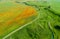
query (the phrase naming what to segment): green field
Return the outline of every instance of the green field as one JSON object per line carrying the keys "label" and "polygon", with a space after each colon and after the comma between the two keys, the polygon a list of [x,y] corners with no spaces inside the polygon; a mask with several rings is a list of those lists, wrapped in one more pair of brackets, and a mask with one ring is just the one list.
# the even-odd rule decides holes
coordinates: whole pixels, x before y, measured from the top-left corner
{"label": "green field", "polygon": [[[8,2],[6,4],[4,3],[4,5],[3,4],[0,4],[0,15],[2,13],[4,14],[3,12],[4,11],[4,12],[7,12],[8,9],[10,11],[10,8],[8,8],[8,7],[10,7],[10,6],[13,7],[13,11],[12,12],[14,11],[15,13],[14,13],[13,17],[10,16],[10,17],[7,18],[7,16],[2,16],[0,17],[1,20],[4,20],[4,22],[8,20],[12,20],[13,18],[16,17],[17,15],[19,15],[19,12],[23,12],[24,9],[25,9],[26,6],[31,6],[31,7],[34,7],[32,9],[31,8],[29,10],[31,9],[32,10],[32,9],[35,9],[37,14],[30,17],[29,17],[25,19],[25,18],[23,18],[24,19],[18,20],[18,23],[15,22],[14,20],[12,24],[11,23],[9,28],[8,27],[6,27],[7,29],[4,29],[5,27],[4,28],[2,28],[3,29],[3,32],[6,31],[5,34],[4,33],[0,34],[0,39],[4,38],[3,39],[60,39],[60,1],[59,0],[47,0],[47,1],[44,1],[42,0],[42,1],[27,1],[27,2],[20,2],[20,1],[15,1],[15,3],[17,3],[17,5],[13,3]],[[22,8],[21,11],[18,10],[18,9],[16,9],[17,11],[14,11],[15,10],[14,7],[19,7]],[[21,21],[23,21],[24,22],[23,25],[20,24]],[[4,9],[4,6],[7,6],[7,8]],[[28,10],[25,13],[27,13]],[[16,12],[18,12],[18,13],[16,14]],[[0,30],[0,33],[2,30]],[[31,11],[29,11],[31,13]],[[6,26],[6,25],[3,25]],[[7,9],[5,10],[5,9]],[[4,17],[6,17],[4,18]],[[9,19],[9,18],[11,18]],[[6,20],[6,19],[8,19]],[[9,28],[11,28],[9,29]],[[2,8],[1,8],[2,7]],[[27,14],[28,15],[28,14]],[[23,16],[22,16],[23,17]],[[25,22],[24,21],[25,21]],[[2,23],[3,24],[3,23]],[[8,25],[9,26],[9,25]],[[3,26],[2,26],[3,27]],[[8,30],[7,29],[8,29]]]}

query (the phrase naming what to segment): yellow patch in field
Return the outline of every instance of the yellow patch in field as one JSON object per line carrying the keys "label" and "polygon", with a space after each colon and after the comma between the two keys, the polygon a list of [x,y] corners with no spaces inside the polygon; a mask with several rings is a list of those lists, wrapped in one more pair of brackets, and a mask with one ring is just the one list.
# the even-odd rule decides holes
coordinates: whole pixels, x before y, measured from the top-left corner
{"label": "yellow patch in field", "polygon": [[8,25],[12,24],[14,22],[18,22],[16,23],[20,24],[19,19],[21,22],[21,18],[22,20],[27,18],[31,16],[36,14],[36,12],[35,8],[31,7],[32,6],[28,6],[26,7],[25,8],[22,13],[20,13],[17,17],[12,20],[6,22],[5,24]]}
{"label": "yellow patch in field", "polygon": [[22,13],[18,15],[15,19],[16,21],[23,18],[27,18],[31,16],[36,14],[36,9],[30,6],[27,6],[23,11]]}

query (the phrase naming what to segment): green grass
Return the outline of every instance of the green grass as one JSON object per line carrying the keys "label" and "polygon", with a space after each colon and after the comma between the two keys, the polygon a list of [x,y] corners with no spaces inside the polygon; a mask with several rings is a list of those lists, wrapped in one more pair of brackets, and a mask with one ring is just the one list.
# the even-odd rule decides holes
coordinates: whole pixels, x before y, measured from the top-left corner
{"label": "green grass", "polygon": [[[43,3],[37,2],[29,2],[25,3],[26,5],[31,6],[36,8],[40,14],[39,19],[32,23],[33,24],[28,25],[15,33],[8,37],[7,39],[11,38],[12,39],[58,39],[56,38],[60,39],[60,34],[59,36],[60,32],[60,28],[59,31],[57,27],[57,29],[55,28],[54,27],[58,25],[59,27],[60,25],[60,16],[59,16],[55,14],[59,14],[56,12],[59,11],[60,8],[58,7],[57,7],[57,11],[54,11],[56,10],[55,6],[59,6],[57,4],[57,2],[56,5],[54,5],[52,4],[56,2],[52,1],[51,3],[50,1],[52,8],[53,8],[55,9],[48,8],[49,4],[45,4],[43,1]],[[35,7],[36,4],[37,7]],[[58,2],[58,4],[59,4],[59,3]],[[58,8],[59,8],[59,9],[58,10]],[[39,11],[39,9],[40,9],[40,10]]]}
{"label": "green grass", "polygon": [[[59,4],[60,2],[54,2],[54,0],[53,1],[51,0],[51,1],[47,3],[48,2],[42,2],[44,1],[40,2],[30,2],[32,1],[28,2],[22,3],[28,6],[31,6],[37,9],[37,12],[40,14],[39,19],[38,19],[25,27],[11,35],[12,36],[10,36],[5,39],[60,39],[60,29],[54,27],[58,25],[60,28],[60,14],[59,16],[60,12],[59,9],[60,11],[60,5]],[[49,8],[50,5],[51,8]]]}

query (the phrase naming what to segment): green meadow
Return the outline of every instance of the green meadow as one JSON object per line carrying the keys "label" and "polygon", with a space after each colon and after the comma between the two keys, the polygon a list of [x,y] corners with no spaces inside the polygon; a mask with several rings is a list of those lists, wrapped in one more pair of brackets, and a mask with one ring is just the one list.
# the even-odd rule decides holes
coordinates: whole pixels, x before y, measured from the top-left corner
{"label": "green meadow", "polygon": [[[25,21],[25,24],[22,25],[18,24],[15,22],[13,24],[10,25],[10,27],[9,27],[10,29],[9,30],[3,30],[7,32],[5,34],[3,34],[3,36],[1,36],[1,34],[0,34],[0,38],[2,39],[3,38],[3,39],[60,39],[60,1],[59,0],[47,0],[47,1],[43,1],[43,0],[40,1],[27,1],[27,2],[20,2],[20,1],[16,1],[17,4],[22,4],[22,6],[23,8],[21,9],[23,11],[23,10],[25,6],[30,6],[35,8],[37,12],[37,15],[36,16],[32,16],[26,19],[23,19]],[[7,6],[10,7],[11,5],[15,7],[16,6],[17,7],[18,6],[10,3],[6,3]],[[2,10],[2,9],[0,9],[0,12],[6,11],[4,9]],[[17,16],[19,13],[18,14],[15,13],[14,16]],[[6,20],[4,18],[0,17],[0,19],[2,18],[3,20]],[[0,4],[1,5],[0,8],[2,7],[2,4]],[[13,17],[8,20],[12,19]],[[21,20],[18,21],[21,22]],[[5,6],[5,4],[3,6]],[[17,11],[18,13],[19,11]],[[13,26],[12,28],[11,26]],[[24,26],[24,27],[21,27]],[[25,25],[25,24],[27,24]],[[15,28],[13,29],[13,28]],[[1,31],[3,31],[1,30]],[[8,9],[7,9],[8,10]],[[21,11],[20,11],[21,12]],[[3,26],[2,26],[3,27]],[[8,28],[7,28],[8,29]],[[14,32],[13,32],[14,31]]]}

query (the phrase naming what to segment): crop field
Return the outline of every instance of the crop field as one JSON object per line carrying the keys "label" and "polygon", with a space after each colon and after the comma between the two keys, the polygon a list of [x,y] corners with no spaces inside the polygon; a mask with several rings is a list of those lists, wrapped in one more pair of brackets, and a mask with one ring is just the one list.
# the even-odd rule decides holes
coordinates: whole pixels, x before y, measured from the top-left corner
{"label": "crop field", "polygon": [[60,1],[58,0],[0,0],[0,39],[60,39]]}

